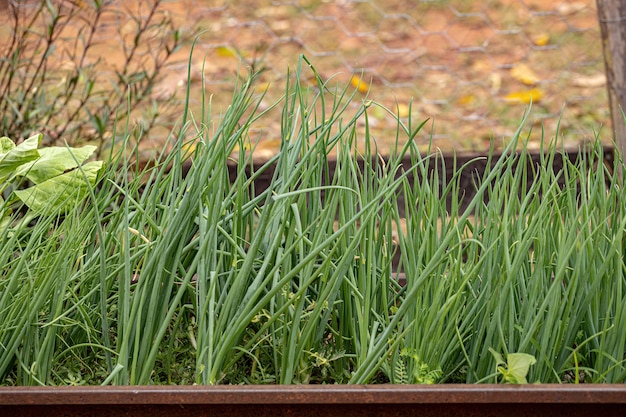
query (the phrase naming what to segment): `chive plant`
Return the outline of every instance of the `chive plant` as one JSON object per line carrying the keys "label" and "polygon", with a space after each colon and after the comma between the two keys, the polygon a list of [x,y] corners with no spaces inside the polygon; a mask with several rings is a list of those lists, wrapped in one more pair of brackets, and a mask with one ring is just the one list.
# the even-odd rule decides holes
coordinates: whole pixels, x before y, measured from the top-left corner
{"label": "chive plant", "polygon": [[[460,178],[463,167],[446,170],[437,152],[420,153],[414,139],[425,123],[403,120],[384,108],[397,122],[397,146],[383,159],[369,130],[369,109],[377,104],[367,100],[355,107],[357,92],[321,79],[309,61],[302,56],[280,102],[262,111],[254,89],[255,74],[239,83],[232,102],[216,123],[208,99],[197,116],[186,106],[172,152],[165,152],[154,166],[140,169],[125,153],[112,155],[84,202],[68,212],[41,213],[31,223],[19,222],[20,209],[1,231],[0,260],[0,382],[9,385],[109,384],[380,383],[500,382],[503,357],[523,352],[537,360],[523,377],[532,382],[625,382],[626,297],[624,266],[625,199],[619,171],[605,168],[599,142],[573,160],[563,157],[555,145],[545,149],[540,165],[530,164],[521,127],[498,158],[492,149],[485,158],[487,170],[475,183],[475,196],[461,207]],[[253,164],[254,148],[250,149],[250,131],[260,119],[274,116],[281,109],[281,142],[279,152],[260,168]],[[179,164],[186,158],[187,139],[195,144],[190,170],[184,176]],[[255,190],[255,180],[262,175],[273,176],[267,190]],[[312,72],[318,83],[313,88],[300,82]],[[556,158],[563,158],[563,169],[555,173],[551,167]],[[395,279],[400,271],[407,279],[404,287]],[[142,132],[127,131],[128,144],[131,137]]]}

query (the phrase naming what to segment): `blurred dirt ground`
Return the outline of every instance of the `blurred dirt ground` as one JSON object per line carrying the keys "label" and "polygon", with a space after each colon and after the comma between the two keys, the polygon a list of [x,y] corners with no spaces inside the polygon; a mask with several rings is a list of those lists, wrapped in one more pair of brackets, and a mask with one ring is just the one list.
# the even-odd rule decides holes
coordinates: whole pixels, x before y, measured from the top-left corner
{"label": "blurred dirt ground", "polygon": [[[559,122],[562,139],[569,147],[593,139],[594,131],[603,125],[601,138],[606,142],[611,141],[602,49],[594,0],[560,1],[530,0],[432,0],[422,1],[400,0],[298,0],[288,1],[266,0],[176,0],[164,2],[163,6],[184,30],[186,42],[155,91],[154,98],[159,99],[173,95],[179,101],[184,97],[189,49],[194,36],[200,34],[192,60],[191,74],[192,108],[199,112],[204,67],[205,94],[212,97],[212,106],[216,115],[228,105],[241,63],[264,69],[257,87],[259,92],[268,90],[261,107],[268,107],[283,94],[287,68],[294,70],[300,54],[305,54],[323,77],[340,86],[350,84],[357,89],[357,97],[378,102],[397,113],[404,120],[410,115],[415,123],[430,118],[426,129],[415,139],[425,148],[429,143],[445,152],[480,152],[486,150],[494,139],[497,147],[514,133],[532,96],[531,147],[538,147],[543,125],[547,140],[553,139]],[[273,154],[280,143],[280,112],[276,110],[254,127],[253,140],[260,140],[257,150],[260,158]],[[395,141],[395,124],[382,109],[371,107],[370,126],[383,154]],[[113,65],[119,58],[118,41],[104,33],[103,42],[94,51]],[[147,0],[134,0],[115,3],[128,16],[141,11]],[[152,136],[150,144],[157,145],[166,132]],[[132,24],[131,20],[117,22],[118,26]]]}

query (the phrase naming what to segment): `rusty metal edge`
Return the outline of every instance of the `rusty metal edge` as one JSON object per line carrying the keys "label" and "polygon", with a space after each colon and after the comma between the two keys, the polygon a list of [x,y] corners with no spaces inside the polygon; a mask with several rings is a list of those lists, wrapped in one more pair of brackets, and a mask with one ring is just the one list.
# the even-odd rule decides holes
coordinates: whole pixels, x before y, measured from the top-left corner
{"label": "rusty metal edge", "polygon": [[579,404],[618,405],[626,407],[626,384],[608,384],[566,385],[547,384],[543,385],[436,385],[429,386],[417,385],[317,385],[217,386],[175,386],[39,387],[0,387],[0,405],[38,406],[53,405],[75,406],[82,405],[119,405],[124,404],[143,405],[233,405],[274,404],[303,405],[310,404],[321,405],[344,404],[362,405],[371,404],[385,405],[404,404],[473,404],[477,405],[492,404]]}
{"label": "rusty metal edge", "polygon": [[[499,160],[504,154],[500,151],[494,151],[490,159],[481,153],[465,152],[454,154],[444,154],[434,153],[429,156],[427,170],[431,174],[436,168],[441,176],[450,179],[459,174],[458,204],[462,212],[476,193],[476,179],[483,177],[485,172]],[[275,169],[277,168],[276,161],[271,163],[267,160],[253,160],[251,164],[242,169],[248,174],[255,173],[254,185],[256,195],[267,189],[274,178]],[[552,162],[552,169],[555,173],[561,171],[565,160],[573,161],[584,155],[589,156],[592,150],[581,145],[579,147],[571,146],[555,150],[557,155]],[[603,159],[602,163],[612,172],[615,168],[616,160],[615,147],[607,145],[602,145]],[[537,150],[528,150],[526,163],[528,168],[537,167],[544,161],[548,154]],[[233,160],[228,165],[229,177],[233,180],[242,168]],[[400,162],[401,170],[410,170],[415,162],[408,156],[404,156]],[[335,158],[329,158],[327,162],[330,176],[334,173],[337,162]],[[192,160],[187,160],[182,167],[182,175],[186,176],[192,166]],[[421,172],[413,172],[407,177],[410,182],[420,180]],[[360,170],[363,170],[365,161],[361,158],[355,158]],[[372,166],[380,163],[380,157],[374,156],[371,161]],[[446,204],[449,209],[452,204],[451,195],[447,195]],[[403,204],[399,204],[400,218],[405,216]],[[397,197],[399,202],[403,202],[403,196],[401,192]],[[389,158],[383,156],[382,160],[386,162]],[[532,170],[528,174],[530,180]],[[559,181],[565,181],[562,177]],[[426,155],[423,155],[425,161]],[[400,171],[396,175],[400,175]]]}

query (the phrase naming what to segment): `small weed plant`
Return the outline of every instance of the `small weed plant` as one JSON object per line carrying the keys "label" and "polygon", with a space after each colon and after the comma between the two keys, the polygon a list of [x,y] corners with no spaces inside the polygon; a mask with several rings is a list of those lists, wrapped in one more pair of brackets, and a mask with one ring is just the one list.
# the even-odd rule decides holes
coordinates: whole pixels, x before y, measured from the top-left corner
{"label": "small weed plant", "polygon": [[[182,41],[181,33],[162,6],[163,0],[140,0],[134,9],[108,0],[82,1],[59,1],[37,0],[25,2],[10,1],[0,13],[0,135],[22,140],[40,132],[42,145],[62,145],[66,143],[75,146],[87,143],[98,146],[96,152],[100,154],[115,141],[114,126],[124,124],[124,119],[131,116],[136,120],[141,120],[141,129],[146,133],[166,119],[172,99],[156,97],[155,87]],[[105,52],[95,50],[102,45],[102,38],[119,38],[119,50],[111,57]]]}
{"label": "small weed plant", "polygon": [[[424,124],[402,119],[385,109],[397,122],[397,146],[386,159],[381,158],[369,130],[368,111],[377,104],[366,100],[356,107],[355,92],[322,80],[304,56],[287,82],[283,100],[262,111],[253,86],[255,74],[240,83],[230,105],[215,125],[209,101],[197,114],[184,110],[180,138],[194,138],[191,168],[184,176],[180,164],[190,146],[178,139],[156,165],[138,171],[123,152],[109,158],[72,210],[43,210],[27,222],[18,221],[24,214],[6,187],[3,209],[12,201],[10,218],[0,230],[0,383],[8,385],[245,384],[512,382],[626,382],[626,307],[625,250],[626,202],[620,170],[606,170],[599,142],[573,160],[563,158],[563,170],[552,170],[554,158],[562,158],[557,143],[546,147],[541,165],[529,164],[521,126],[500,157],[491,152],[486,156],[488,169],[475,183],[475,195],[461,207],[460,172],[447,177],[436,152],[421,153],[413,139]],[[254,152],[249,133],[256,123],[278,111],[282,114],[281,150],[262,167],[252,164]],[[266,190],[255,189],[255,180],[263,174],[273,177]],[[300,82],[313,74],[317,81],[315,88]],[[407,279],[401,287],[395,277],[400,270]]]}

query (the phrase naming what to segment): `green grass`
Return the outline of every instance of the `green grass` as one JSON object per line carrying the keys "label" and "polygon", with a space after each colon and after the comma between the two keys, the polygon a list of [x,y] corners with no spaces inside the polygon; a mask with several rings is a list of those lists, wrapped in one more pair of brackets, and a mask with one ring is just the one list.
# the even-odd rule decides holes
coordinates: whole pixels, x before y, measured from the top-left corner
{"label": "green grass", "polygon": [[[604,168],[600,143],[556,174],[549,168],[553,159],[561,157],[555,144],[546,147],[543,166],[529,169],[520,134],[523,125],[505,147],[503,156],[486,155],[491,167],[476,183],[477,192],[467,209],[445,203],[447,197],[459,202],[460,174],[447,178],[443,169],[430,170],[437,153],[421,155],[413,139],[424,123],[397,121],[397,142],[407,144],[394,150],[388,160],[379,160],[375,139],[369,135],[368,114],[376,103],[366,102],[354,109],[356,92],[327,84],[311,88],[298,81],[314,70],[304,57],[287,83],[283,100],[262,111],[253,90],[254,75],[238,84],[232,102],[213,129],[210,100],[196,115],[185,108],[179,138],[195,138],[192,169],[183,178],[179,164],[189,147],[173,137],[174,150],[153,167],[140,170],[123,154],[112,155],[85,201],[69,212],[44,213],[31,223],[18,222],[22,212],[16,209],[11,225],[1,231],[0,262],[0,381],[3,385],[154,384],[432,383],[500,381],[499,365],[490,349],[500,354],[526,353],[536,358],[527,375],[528,382],[625,382],[626,302],[623,177]],[[254,150],[247,152],[249,129],[278,109],[282,111],[281,149],[263,168],[250,172]],[[270,188],[255,194],[254,179],[275,165]],[[401,288],[393,278],[392,262],[396,249],[401,251],[399,269],[406,274],[407,285]],[[237,148],[237,174],[230,179],[227,167]],[[336,169],[330,171],[330,152],[336,154]],[[411,158],[412,168],[402,167],[401,158]],[[357,155],[359,143],[365,143],[365,151]]]}

